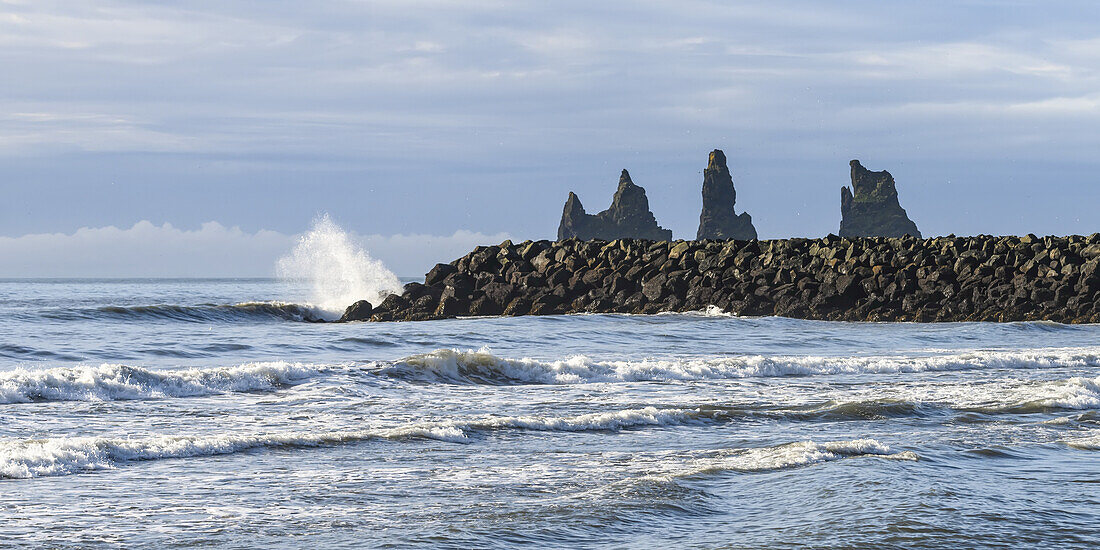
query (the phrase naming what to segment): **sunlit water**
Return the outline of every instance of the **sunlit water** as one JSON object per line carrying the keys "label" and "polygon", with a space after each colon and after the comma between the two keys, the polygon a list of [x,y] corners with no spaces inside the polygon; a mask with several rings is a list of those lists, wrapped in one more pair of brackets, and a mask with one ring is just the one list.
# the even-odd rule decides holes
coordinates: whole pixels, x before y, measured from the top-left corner
{"label": "sunlit water", "polygon": [[595,315],[451,320],[415,323],[310,324],[301,321],[311,289],[268,280],[0,281],[0,547],[96,547],[508,547],[534,543],[547,547],[1095,547],[1100,541],[1100,327],[1047,324],[854,324],[696,314],[644,316]]}

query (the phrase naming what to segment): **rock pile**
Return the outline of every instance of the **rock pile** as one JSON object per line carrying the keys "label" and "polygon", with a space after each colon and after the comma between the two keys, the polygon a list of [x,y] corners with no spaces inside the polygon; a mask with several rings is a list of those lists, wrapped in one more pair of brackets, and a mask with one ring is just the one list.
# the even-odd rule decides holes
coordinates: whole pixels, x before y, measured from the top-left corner
{"label": "rock pile", "polygon": [[840,237],[902,237],[908,235],[920,238],[921,235],[915,223],[909,219],[906,212],[900,205],[894,179],[888,171],[873,172],[863,167],[857,159],[850,162],[852,189],[843,186],[841,196],[842,219],[839,231]]}
{"label": "rock pile", "polygon": [[1100,321],[1100,233],[1085,237],[948,237],[923,240],[912,237],[794,239],[767,241],[691,241],[659,242],[631,239],[607,241],[538,241],[482,247],[449,264],[439,264],[428,273],[423,283],[409,283],[401,296],[391,295],[375,309],[363,301],[349,308],[343,320],[423,320],[465,316],[548,314],[583,312],[648,313],[699,310],[712,306],[740,315],[778,315],[798,318],[858,321],[991,321],[1046,320],[1075,323]]}
{"label": "rock pile", "polygon": [[587,214],[576,194],[570,192],[563,210],[563,214],[558,231],[558,240],[573,238],[584,240],[598,239],[609,240],[621,238],[634,238],[656,240],[671,240],[673,232],[660,227],[651,211],[644,189],[632,182],[628,171],[624,169],[621,174],[619,184],[611,205],[608,209],[595,215]]}
{"label": "rock pile", "polygon": [[702,189],[703,205],[696,239],[707,239],[724,240],[728,239],[753,240],[757,238],[757,232],[748,213],[737,215],[735,211],[736,191],[723,151],[716,149],[710,153],[707,167],[704,171],[704,179]]}

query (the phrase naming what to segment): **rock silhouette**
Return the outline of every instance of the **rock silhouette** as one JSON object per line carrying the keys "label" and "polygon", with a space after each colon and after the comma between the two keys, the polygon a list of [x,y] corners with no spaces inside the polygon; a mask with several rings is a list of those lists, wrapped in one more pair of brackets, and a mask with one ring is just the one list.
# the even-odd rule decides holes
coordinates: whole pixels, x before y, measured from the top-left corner
{"label": "rock silhouette", "polygon": [[697,235],[697,239],[728,240],[753,240],[757,238],[757,232],[748,213],[737,215],[735,211],[736,193],[733,181],[723,151],[716,149],[710,153],[708,165],[704,172],[702,191],[703,203]]}
{"label": "rock silhouette", "polygon": [[914,222],[909,219],[906,212],[900,205],[894,179],[888,171],[870,171],[863,167],[858,160],[850,161],[852,188],[842,187],[841,200],[842,219],[839,232],[839,237],[902,237],[908,235],[920,238],[921,234]]}
{"label": "rock silhouette", "polygon": [[658,241],[672,240],[672,232],[659,226],[649,207],[649,203],[643,188],[633,183],[627,170],[623,169],[619,183],[610,208],[593,216],[586,213],[576,193],[570,192],[564,207],[562,219],[558,231],[558,239],[563,240],[571,238],[586,240],[598,239],[611,240],[622,238],[637,238]]}

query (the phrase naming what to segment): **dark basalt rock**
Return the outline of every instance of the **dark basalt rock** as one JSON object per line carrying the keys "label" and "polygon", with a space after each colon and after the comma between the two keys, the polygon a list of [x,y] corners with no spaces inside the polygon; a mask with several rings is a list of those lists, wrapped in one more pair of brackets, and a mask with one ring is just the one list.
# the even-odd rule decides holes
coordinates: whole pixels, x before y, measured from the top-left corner
{"label": "dark basalt rock", "polygon": [[347,308],[343,314],[337,322],[367,321],[371,319],[373,308],[372,304],[365,300],[359,300]]}
{"label": "dark basalt rock", "polygon": [[644,189],[632,182],[628,171],[624,169],[621,174],[619,185],[609,209],[594,215],[587,214],[576,193],[570,192],[564,207],[562,219],[558,231],[558,241],[573,238],[584,240],[600,239],[609,240],[621,238],[636,238],[654,240],[671,240],[673,232],[660,227],[650,209]]}
{"label": "dark basalt rock", "polygon": [[711,305],[739,315],[779,315],[809,319],[860,321],[1012,321],[1046,320],[1070,323],[1100,323],[1100,235],[1060,237],[1024,237],[852,238],[791,239],[768,241],[653,241],[630,239],[608,241],[542,241],[482,247],[432,272],[432,284],[409,283],[400,296],[391,295],[373,310],[364,301],[353,305],[341,320],[414,321],[473,315],[540,315],[583,312],[646,313],[699,310]]}
{"label": "dark basalt rock", "polygon": [[733,181],[723,152],[716,149],[710,153],[708,165],[704,172],[702,191],[703,205],[696,239],[730,240],[753,240],[757,238],[757,232],[748,213],[737,215],[735,211],[736,193]]}
{"label": "dark basalt rock", "polygon": [[850,161],[852,188],[843,187],[841,199],[842,220],[839,233],[839,237],[902,237],[908,235],[920,238],[921,235],[915,223],[909,219],[905,211],[900,205],[894,179],[888,171],[873,172],[863,167],[858,160]]}

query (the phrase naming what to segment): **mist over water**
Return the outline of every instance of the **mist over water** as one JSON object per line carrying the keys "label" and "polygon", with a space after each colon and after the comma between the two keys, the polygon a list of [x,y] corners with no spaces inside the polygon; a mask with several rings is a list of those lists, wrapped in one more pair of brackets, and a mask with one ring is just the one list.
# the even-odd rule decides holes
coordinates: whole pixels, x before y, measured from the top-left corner
{"label": "mist over water", "polygon": [[367,300],[377,306],[389,294],[399,293],[402,286],[397,276],[380,261],[371,257],[364,249],[352,241],[348,233],[336,224],[328,215],[324,214],[315,220],[311,230],[300,238],[293,251],[278,260],[276,270],[278,277],[284,280],[304,280],[310,282],[311,294],[308,298],[309,304],[322,310],[322,314],[329,318],[336,318],[350,305],[359,300]]}

